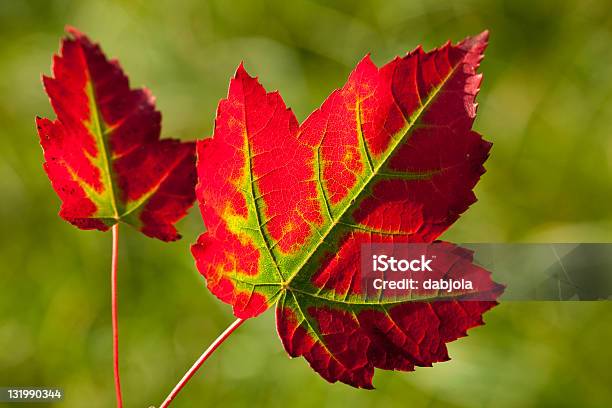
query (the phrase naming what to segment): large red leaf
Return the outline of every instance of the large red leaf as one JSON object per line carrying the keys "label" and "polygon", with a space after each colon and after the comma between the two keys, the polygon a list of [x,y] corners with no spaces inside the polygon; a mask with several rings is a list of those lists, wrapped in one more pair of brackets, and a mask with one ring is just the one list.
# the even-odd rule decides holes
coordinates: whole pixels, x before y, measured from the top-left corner
{"label": "large red leaf", "polygon": [[[495,305],[495,301],[459,301],[452,297],[444,302],[417,296],[399,301],[367,298],[361,288],[360,269],[360,244],[376,242],[432,242],[476,200],[472,190],[479,179],[491,145],[470,129],[476,114],[475,98],[482,79],[476,72],[488,40],[487,33],[426,53],[420,48],[377,69],[368,56],[360,62],[341,89],[335,91],[300,126],[277,92],[269,93],[240,66],[230,84],[228,97],[219,103],[214,137],[198,144],[198,183],[196,193],[207,230],[192,248],[197,265],[215,296],[232,305],[236,316],[246,318],[255,317],[276,302],[277,331],[290,356],[304,356],[319,374],[330,382],[339,381],[358,387],[371,388],[374,368],[408,370],[448,359],[445,343],[465,335],[467,329],[482,324],[481,314]],[[490,281],[488,272],[471,264],[471,254],[463,267],[491,284],[486,288],[498,295],[501,289]]]}
{"label": "large red leaf", "polygon": [[53,77],[43,76],[43,83],[57,117],[54,121],[42,118],[35,119],[46,161],[43,166],[62,201],[60,216],[80,228],[106,230],[119,221],[133,225],[146,235],[168,241],[180,238],[173,224],[184,215],[195,199],[194,188],[196,180],[195,161],[195,143],[186,143],[173,139],[160,140],[161,116],[154,106],[154,98],[147,89],[130,89],[129,82],[116,60],[107,60],[100,47],[74,28],[66,28],[70,36],[62,40],[60,55],[53,56]]}

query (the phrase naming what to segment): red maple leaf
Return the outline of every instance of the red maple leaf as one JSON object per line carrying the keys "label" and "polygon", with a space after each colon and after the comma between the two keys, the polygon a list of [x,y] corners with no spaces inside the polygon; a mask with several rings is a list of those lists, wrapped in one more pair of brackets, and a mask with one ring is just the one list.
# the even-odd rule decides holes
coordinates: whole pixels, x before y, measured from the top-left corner
{"label": "red maple leaf", "polygon": [[155,109],[154,98],[147,89],[130,89],[129,81],[116,60],[107,60],[100,47],[74,28],[66,28],[70,36],[62,40],[60,54],[53,57],[53,77],[43,76],[43,83],[57,117],[55,121],[37,117],[36,122],[45,159],[44,167],[54,188],[62,201],[60,216],[81,229],[96,229],[104,231],[120,221],[130,224],[149,236],[169,241],[180,238],[173,224],[185,215],[195,198],[194,189],[196,180],[195,161],[195,143],[170,139],[160,140],[161,114]]}
{"label": "red maple leaf", "polygon": [[[191,250],[211,292],[232,306],[236,317],[250,319],[276,303],[277,331],[288,354],[305,357],[315,371],[330,382],[341,381],[356,387],[371,388],[374,368],[408,370],[449,359],[445,344],[467,334],[465,330],[483,323],[481,315],[495,305],[496,301],[435,301],[420,297],[393,302],[365,297],[360,283],[360,245],[377,242],[402,243],[432,242],[476,200],[472,190],[482,174],[491,144],[471,129],[476,113],[475,99],[482,77],[476,73],[487,42],[487,32],[453,45],[449,44],[428,53],[419,48],[378,68],[367,56],[359,63],[342,88],[333,92],[300,126],[277,92],[269,93],[240,66],[230,84],[228,97],[219,103],[213,139],[198,143],[198,183],[196,193],[207,230]],[[489,280],[489,273],[472,264],[470,256],[466,267]],[[498,295],[502,289],[491,282],[490,288]]]}

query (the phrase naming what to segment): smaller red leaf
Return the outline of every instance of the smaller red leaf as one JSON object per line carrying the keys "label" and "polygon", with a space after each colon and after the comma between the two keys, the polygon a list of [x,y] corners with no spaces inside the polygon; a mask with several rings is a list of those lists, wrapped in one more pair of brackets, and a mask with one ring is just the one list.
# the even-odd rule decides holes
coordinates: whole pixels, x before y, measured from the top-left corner
{"label": "smaller red leaf", "polygon": [[53,77],[43,76],[43,83],[57,117],[53,120],[36,117],[36,123],[45,159],[44,167],[55,190],[62,201],[60,216],[80,229],[96,229],[104,231],[120,221],[130,224],[149,236],[166,241],[177,240],[180,236],[173,225],[184,216],[195,199],[194,188],[196,180],[195,163],[195,143],[170,139],[160,140],[161,114],[156,110],[153,97],[147,89],[131,89],[127,77],[116,60],[108,60],[98,46],[77,30],[69,27],[68,36],[62,40],[60,53],[53,58]]}

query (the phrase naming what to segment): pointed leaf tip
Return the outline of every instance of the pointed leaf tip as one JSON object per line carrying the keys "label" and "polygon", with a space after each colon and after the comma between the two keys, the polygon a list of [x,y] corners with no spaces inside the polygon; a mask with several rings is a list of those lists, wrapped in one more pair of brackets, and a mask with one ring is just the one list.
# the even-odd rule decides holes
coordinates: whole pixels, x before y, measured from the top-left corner
{"label": "pointed leaf tip", "polygon": [[71,25],[66,25],[64,29],[64,31],[68,34],[72,35],[75,39],[87,38],[85,34],[83,34],[80,30],[75,27]]}
{"label": "pointed leaf tip", "polygon": [[474,49],[478,48],[478,52],[484,52],[484,49],[487,47],[489,38],[489,30],[485,30],[475,36],[467,37],[457,45],[465,50]]}
{"label": "pointed leaf tip", "polygon": [[235,78],[252,78],[248,73],[245,68],[244,63],[242,60],[236,70],[235,74]]}

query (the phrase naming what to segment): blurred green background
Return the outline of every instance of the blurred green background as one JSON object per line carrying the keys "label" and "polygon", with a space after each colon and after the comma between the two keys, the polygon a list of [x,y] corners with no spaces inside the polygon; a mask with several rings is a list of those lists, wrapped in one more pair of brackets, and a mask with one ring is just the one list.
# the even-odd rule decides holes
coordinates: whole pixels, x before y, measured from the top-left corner
{"label": "blurred green background", "polygon": [[[42,169],[42,155],[34,125],[34,115],[53,116],[40,82],[40,73],[48,73],[65,24],[75,25],[101,43],[109,56],[118,57],[135,86],[146,85],[155,94],[164,117],[163,135],[195,140],[211,134],[217,101],[226,94],[228,81],[241,59],[269,90],[278,89],[301,121],[335,88],[340,87],[358,60],[370,51],[379,65],[421,43],[428,49],[450,39],[456,41],[487,28],[491,30],[491,42],[482,69],[485,75],[476,129],[494,143],[488,171],[476,189],[479,200],[444,237],[461,242],[612,242],[612,6],[608,0],[408,1],[237,1],[22,1],[0,0],[0,386],[17,385],[62,386],[67,396],[59,407],[113,407],[109,297],[110,233],[79,231],[56,216],[60,204]],[[409,373],[377,372],[374,392],[360,391],[340,384],[330,385],[312,372],[304,360],[288,360],[276,335],[271,312],[244,325],[213,357],[176,400],[175,407],[214,406],[365,407],[369,406],[452,407],[612,407],[612,303],[510,303],[504,303],[485,316],[486,324],[449,346],[453,361]],[[126,407],[157,405],[201,352],[232,320],[230,308],[209,294],[195,268],[188,247],[204,229],[196,208],[178,225],[185,239],[169,245],[147,238],[127,227],[122,228],[120,263],[121,366]]]}

